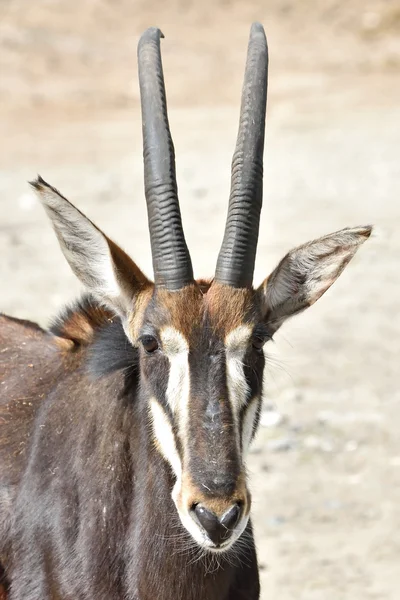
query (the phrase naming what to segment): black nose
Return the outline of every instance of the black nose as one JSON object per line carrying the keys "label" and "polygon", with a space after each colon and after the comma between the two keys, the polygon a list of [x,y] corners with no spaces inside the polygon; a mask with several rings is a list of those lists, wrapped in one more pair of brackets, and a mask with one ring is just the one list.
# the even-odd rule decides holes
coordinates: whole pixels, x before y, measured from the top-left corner
{"label": "black nose", "polygon": [[229,508],[220,518],[215,514],[200,504],[195,505],[192,510],[193,516],[206,532],[211,541],[217,546],[221,545],[225,541],[231,536],[233,530],[237,524],[240,518],[242,510],[240,504],[236,503]]}

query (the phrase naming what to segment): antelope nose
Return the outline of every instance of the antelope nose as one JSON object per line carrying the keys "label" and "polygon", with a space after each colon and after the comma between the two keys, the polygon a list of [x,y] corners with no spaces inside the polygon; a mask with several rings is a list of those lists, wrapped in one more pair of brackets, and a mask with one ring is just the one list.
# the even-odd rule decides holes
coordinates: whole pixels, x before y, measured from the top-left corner
{"label": "antelope nose", "polygon": [[234,528],[239,520],[242,512],[241,507],[238,503],[234,503],[220,518],[215,514],[200,504],[195,505],[192,510],[194,517],[206,532],[209,538],[216,546],[220,545],[230,537]]}

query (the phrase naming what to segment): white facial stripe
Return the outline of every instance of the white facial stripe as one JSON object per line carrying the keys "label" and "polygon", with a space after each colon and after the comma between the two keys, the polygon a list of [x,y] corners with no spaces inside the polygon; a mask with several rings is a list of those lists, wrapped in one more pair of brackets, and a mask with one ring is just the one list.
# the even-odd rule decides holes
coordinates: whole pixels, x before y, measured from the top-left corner
{"label": "white facial stripe", "polygon": [[178,453],[172,428],[168,418],[164,410],[155,398],[150,399],[150,413],[152,420],[154,434],[158,443],[159,449],[164,457],[170,465],[177,478],[180,479],[182,470],[181,461]]}
{"label": "white facial stripe", "polygon": [[247,349],[248,343],[252,333],[252,328],[248,325],[243,324],[232,330],[225,338],[225,343],[226,351],[230,353],[238,352],[243,355]]}
{"label": "white facial stripe", "polygon": [[187,341],[181,333],[172,327],[166,327],[160,333],[164,352],[168,358],[170,363],[170,368],[168,384],[166,392],[166,397],[173,414],[179,414],[179,418],[183,432],[186,425],[188,416],[187,416],[189,401],[190,382],[188,356],[189,352],[189,347]]}
{"label": "white facial stripe", "polygon": [[254,397],[249,404],[245,411],[242,428],[242,453],[244,457],[249,449],[252,438],[254,423],[256,416],[260,400],[258,397]]}
{"label": "white facial stripe", "polygon": [[163,328],[160,332],[160,336],[162,343],[164,352],[169,358],[178,354],[189,353],[189,348],[188,343],[183,334],[173,327],[169,326]]}
{"label": "white facial stripe", "polygon": [[225,340],[226,353],[227,357],[227,380],[229,394],[232,407],[234,413],[237,417],[242,407],[246,402],[249,392],[249,388],[244,374],[243,361],[252,331],[249,325],[241,325],[228,334]]}

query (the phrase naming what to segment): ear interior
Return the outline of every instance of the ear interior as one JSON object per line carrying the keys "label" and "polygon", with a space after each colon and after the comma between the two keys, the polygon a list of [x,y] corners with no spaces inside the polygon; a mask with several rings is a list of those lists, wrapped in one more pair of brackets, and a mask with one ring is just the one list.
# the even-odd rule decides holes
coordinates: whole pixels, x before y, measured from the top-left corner
{"label": "ear interior", "polygon": [[278,329],[285,319],[307,308],[319,299],[336,280],[361,245],[370,236],[372,229],[369,225],[364,227],[347,228],[323,237],[294,249],[287,254],[267,279],[263,282],[258,291],[261,295],[265,320],[272,333]]}
{"label": "ear interior", "polygon": [[126,253],[113,242],[84,215],[54,188],[48,184],[39,176],[37,180],[31,183],[35,190],[50,219],[65,257],[76,276],[94,296],[115,310],[121,316],[125,316],[130,310],[134,294],[151,283]]}

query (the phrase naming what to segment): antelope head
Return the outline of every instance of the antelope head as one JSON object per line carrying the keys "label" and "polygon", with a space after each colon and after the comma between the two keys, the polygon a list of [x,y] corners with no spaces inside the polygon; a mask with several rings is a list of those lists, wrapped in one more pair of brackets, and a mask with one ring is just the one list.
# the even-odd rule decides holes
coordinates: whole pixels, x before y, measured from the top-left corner
{"label": "antelope head", "polygon": [[93,295],[119,315],[127,338],[140,352],[140,383],[145,399],[154,444],[174,476],[170,492],[182,524],[200,546],[213,552],[222,552],[230,548],[246,528],[251,502],[246,480],[246,454],[257,428],[261,406],[265,348],[285,319],[308,308],[329,288],[371,232],[371,227],[349,228],[326,236],[290,251],[270,275],[255,289],[252,284],[262,200],[263,161],[267,85],[268,51],[263,27],[256,23],[251,28],[242,98],[239,130],[232,165],[232,179],[226,228],[213,280],[195,281],[182,226],[175,172],[174,150],[169,128],[160,50],[161,32],[155,28],[148,29],[140,39],[138,52],[143,128],[145,187],[155,282],[150,281],[127,255],[66,199],[40,178],[33,183],[53,225],[63,251],[73,271]]}

